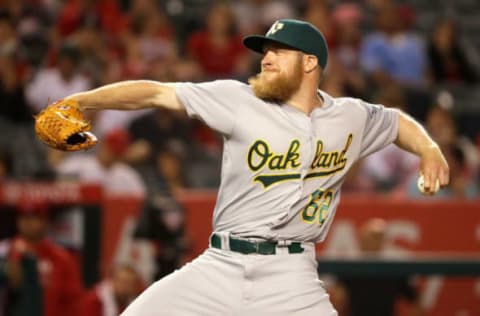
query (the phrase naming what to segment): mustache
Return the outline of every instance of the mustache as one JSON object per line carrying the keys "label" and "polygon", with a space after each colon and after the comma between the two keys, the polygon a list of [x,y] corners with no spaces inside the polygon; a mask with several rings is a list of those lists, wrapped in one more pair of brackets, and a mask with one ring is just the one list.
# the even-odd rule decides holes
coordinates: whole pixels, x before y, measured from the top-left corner
{"label": "mustache", "polygon": [[279,74],[272,76],[267,76],[262,72],[248,79],[249,84],[251,85],[255,95],[259,98],[265,101],[269,102],[280,103],[284,102],[290,98],[293,93],[297,90],[301,80],[296,80],[279,72]]}
{"label": "mustache", "polygon": [[279,69],[271,68],[262,68],[261,71],[262,73],[269,72],[279,72]]}

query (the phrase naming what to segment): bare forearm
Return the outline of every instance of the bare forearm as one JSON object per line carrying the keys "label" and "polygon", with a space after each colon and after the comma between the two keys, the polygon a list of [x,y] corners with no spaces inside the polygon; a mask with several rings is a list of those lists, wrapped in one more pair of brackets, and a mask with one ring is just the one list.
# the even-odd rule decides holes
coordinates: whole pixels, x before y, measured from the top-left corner
{"label": "bare forearm", "polygon": [[436,192],[436,181],[439,181],[440,186],[444,186],[448,184],[449,180],[449,170],[448,165],[439,147],[430,137],[423,127],[408,115],[398,111],[399,121],[398,135],[395,143],[400,147],[417,155],[421,158],[420,168],[420,172],[424,177],[424,188],[428,194],[432,194]]}
{"label": "bare forearm", "polygon": [[401,148],[417,155],[420,156],[427,151],[433,148],[438,147],[436,143],[432,140],[425,129],[417,122],[412,118],[406,114],[398,110],[399,120],[398,135],[395,144]]}
{"label": "bare forearm", "polygon": [[89,109],[100,110],[107,109],[132,110],[156,107],[163,107],[175,110],[182,109],[183,107],[176,97],[174,86],[146,80],[136,80],[132,81],[125,81],[107,85],[101,87],[96,89],[74,94],[68,97],[74,99],[78,102],[81,109]]}

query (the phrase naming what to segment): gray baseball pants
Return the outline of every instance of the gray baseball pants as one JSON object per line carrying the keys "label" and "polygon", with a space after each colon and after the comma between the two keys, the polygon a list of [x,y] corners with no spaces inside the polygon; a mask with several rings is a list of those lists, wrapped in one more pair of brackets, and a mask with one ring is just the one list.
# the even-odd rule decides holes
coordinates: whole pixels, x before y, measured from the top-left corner
{"label": "gray baseball pants", "polygon": [[180,269],[153,284],[131,303],[121,316],[194,316],[204,315],[221,316],[237,316],[241,315],[256,316],[280,315],[319,316],[336,316],[337,314],[330,302],[329,297],[317,275],[314,245],[310,243],[303,245],[305,252],[297,254],[289,254],[288,250],[277,248],[277,255],[243,254],[223,249],[209,248],[197,258]]}

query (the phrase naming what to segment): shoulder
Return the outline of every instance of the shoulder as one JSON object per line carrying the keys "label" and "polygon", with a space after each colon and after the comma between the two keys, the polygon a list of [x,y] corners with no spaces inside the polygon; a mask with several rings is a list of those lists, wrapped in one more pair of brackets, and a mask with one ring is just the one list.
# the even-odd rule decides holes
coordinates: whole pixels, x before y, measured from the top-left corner
{"label": "shoulder", "polygon": [[353,111],[364,112],[365,110],[365,106],[366,102],[360,99],[351,97],[331,97],[332,100],[334,105],[335,106],[340,109],[344,111]]}
{"label": "shoulder", "polygon": [[341,109],[341,111],[347,112],[356,118],[361,119],[369,119],[373,118],[377,114],[383,112],[385,108],[383,105],[370,103],[358,98],[346,97],[342,97],[338,98],[334,98],[334,103],[336,107]]}
{"label": "shoulder", "polygon": [[336,105],[345,106],[357,106],[362,102],[364,102],[360,99],[351,97],[336,97],[334,98],[332,97]]}
{"label": "shoulder", "polygon": [[379,109],[384,107],[382,105],[370,103],[361,99],[357,98],[347,97],[340,97],[342,98],[337,98],[337,101],[339,105],[346,107],[346,109],[353,111],[358,111],[366,114],[373,111],[374,112]]}

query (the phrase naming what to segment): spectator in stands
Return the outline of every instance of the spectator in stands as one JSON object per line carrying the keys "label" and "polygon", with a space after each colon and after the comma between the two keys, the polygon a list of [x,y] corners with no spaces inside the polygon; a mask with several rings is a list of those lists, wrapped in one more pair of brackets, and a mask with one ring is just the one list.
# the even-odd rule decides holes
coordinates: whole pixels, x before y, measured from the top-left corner
{"label": "spectator in stands", "polygon": [[101,31],[101,26],[98,20],[92,20],[84,17],[80,22],[74,33],[68,38],[77,47],[82,58],[78,66],[81,73],[87,76],[91,80],[93,85],[97,86],[104,83],[108,66],[107,64],[110,63],[117,62],[120,49],[116,43],[108,40],[108,39]]}
{"label": "spectator in stands", "polygon": [[[304,11],[304,19],[317,27],[324,35],[326,39],[328,47],[333,51],[336,47],[337,43],[337,34],[332,16],[332,11],[330,6],[324,1],[308,1]],[[341,64],[338,62],[336,54],[331,54],[331,58],[325,72],[329,74],[321,85],[321,89],[333,96],[338,97],[344,96],[348,93],[346,92],[348,78]]]}
{"label": "spectator in stands", "polygon": [[5,119],[13,123],[20,123],[31,122],[32,116],[31,112],[26,102],[24,95],[24,87],[15,59],[12,55],[3,55],[0,51],[0,99],[2,103],[0,107],[0,117]]}
{"label": "spectator in stands", "polygon": [[51,23],[52,4],[45,1],[9,1],[11,5],[8,8],[15,20],[17,24],[17,30],[22,37],[42,33]]}
{"label": "spectator in stands", "polygon": [[138,42],[138,48],[142,57],[149,63],[155,60],[162,59],[171,59],[176,57],[176,54],[174,38],[175,35],[173,29],[168,20],[167,16],[156,6],[149,11],[133,17],[133,21],[131,23],[131,27],[133,30],[133,34]]}
{"label": "spectator in stands", "polygon": [[75,154],[67,157],[55,168],[61,178],[72,178],[82,182],[102,184],[105,193],[108,195],[133,195],[143,197],[146,191],[145,185],[137,171],[122,161],[123,156],[130,143],[130,137],[128,133],[122,130],[117,130],[109,133],[105,136],[104,141],[100,143],[95,154]]}
{"label": "spectator in stands", "polygon": [[249,67],[247,51],[242,44],[242,39],[237,30],[235,17],[229,5],[222,3],[215,3],[208,12],[205,22],[205,26],[203,30],[193,33],[187,40],[187,54],[199,64],[204,73],[207,78],[232,77],[244,78],[248,76]]}
{"label": "spectator in stands", "polygon": [[359,70],[359,51],[362,38],[362,30],[361,30],[363,18],[363,14],[361,10],[361,7],[353,3],[346,3],[336,6],[332,14],[334,26],[337,34],[336,37],[336,44],[333,48],[334,53],[336,56],[339,63],[340,63],[346,68],[350,70]]}
{"label": "spectator in stands", "polygon": [[118,1],[112,0],[89,1],[77,0],[64,1],[58,14],[56,27],[58,32],[62,38],[66,38],[75,32],[84,19],[93,20],[97,20],[100,25],[102,30],[110,37],[113,37],[124,29],[127,21],[120,10]]}
{"label": "spectator in stands", "polygon": [[391,6],[394,2],[396,0],[366,0],[365,3],[365,4],[368,8],[369,9],[374,11],[377,12],[382,9],[386,7]]}
{"label": "spectator in stands", "polygon": [[4,11],[0,11],[0,100],[2,100],[2,105],[0,108],[0,116],[12,122],[22,122],[32,119],[23,94],[24,75],[22,69],[17,61],[19,46],[19,36],[16,30],[14,21],[11,15]]}
{"label": "spectator in stands", "polygon": [[455,22],[452,18],[442,18],[437,21],[434,27],[428,43],[428,53],[431,75],[433,82],[438,83],[473,83],[478,81],[478,74],[470,59],[468,50],[461,40],[461,36]]}
{"label": "spectator in stands", "polygon": [[375,187],[376,183],[372,179],[372,178],[365,174],[363,169],[364,160],[355,163],[351,168],[345,179],[344,183],[342,187],[343,192],[353,193],[357,194],[370,193],[374,193],[376,188]]}
{"label": "spectator in stands", "polygon": [[[177,54],[174,41],[174,33],[165,14],[158,7],[154,1],[134,1],[132,10],[129,15],[130,23],[128,31],[121,37],[123,50],[125,55],[119,65],[120,69],[120,79],[148,78],[149,79],[160,80],[169,82],[172,78],[170,76],[171,68],[177,59]],[[101,136],[113,129],[127,129],[129,124],[134,120],[144,114],[152,111],[129,111],[125,112],[119,111],[105,111],[101,113],[96,113],[95,131]],[[108,60],[106,67],[110,67]],[[154,77],[155,74],[160,77]]]}
{"label": "spectator in stands", "polygon": [[148,240],[154,244],[156,249],[156,270],[154,279],[157,280],[169,274],[181,266],[186,262],[186,257],[189,246],[189,242],[185,233],[185,216],[183,207],[172,197],[163,193],[162,194],[156,193],[147,202],[140,216],[134,235],[135,238]]}
{"label": "spectator in stands", "polygon": [[142,163],[148,160],[153,165],[156,157],[156,153],[168,143],[173,140],[178,141],[188,146],[191,138],[191,129],[189,124],[184,117],[175,112],[163,109],[157,109],[153,112],[147,113],[133,120],[129,127],[129,131],[132,136],[133,141],[137,141],[142,140],[146,141],[149,147],[148,155],[134,162],[137,163]]}
{"label": "spectator in stands", "polygon": [[341,87],[342,92],[333,94],[338,96],[349,95],[359,97],[365,96],[367,84],[366,79],[361,69],[359,59],[359,52],[362,39],[362,31],[361,33],[363,15],[360,6],[352,3],[347,3],[336,6],[332,14],[335,33],[335,44],[332,48],[332,57],[329,63],[328,71],[328,75],[325,79],[322,88],[326,87],[326,89],[331,91],[328,87],[332,85],[329,81],[334,80],[338,77],[338,83]]}
{"label": "spectator in stands", "polygon": [[13,17],[6,11],[1,10],[0,13],[0,55],[4,56],[7,55],[11,55],[17,51],[18,43],[18,35],[16,31]]}
{"label": "spectator in stands", "polygon": [[442,92],[437,99],[436,105],[432,106],[428,112],[425,122],[425,127],[439,145],[445,148],[458,146],[462,150],[466,165],[469,170],[474,173],[480,168],[480,159],[479,154],[473,143],[466,137],[459,134],[453,114],[453,100],[449,94],[445,92]]}
{"label": "spectator in stands", "polygon": [[[15,295],[12,304],[12,315],[26,315],[17,313],[25,313],[29,308],[29,304],[34,305],[40,298],[43,311],[31,310],[27,315],[33,315],[37,314],[45,316],[61,316],[65,315],[74,316],[79,315],[78,303],[81,296],[82,289],[79,266],[68,252],[47,238],[49,209],[46,205],[33,202],[26,202],[19,205],[17,225],[18,235],[6,242],[9,248],[7,261],[9,286]],[[29,273],[37,274],[40,288],[40,297],[24,297],[28,292],[32,284],[25,284],[31,276],[24,275],[24,260],[28,258],[33,261],[35,269]]]}
{"label": "spectator in stands", "polygon": [[157,154],[156,162],[157,172],[162,176],[171,192],[174,192],[178,190],[185,189],[187,186],[185,174],[184,157],[186,156],[185,149],[181,143],[172,142],[160,150]]}
{"label": "spectator in stands", "polygon": [[[479,131],[476,137],[476,141],[477,153],[480,158],[480,133]],[[476,175],[475,177],[477,181],[479,188],[480,186],[480,168],[476,171]]]}
{"label": "spectator in stands", "polygon": [[220,152],[209,152],[208,144],[204,143],[200,144],[194,144],[187,148],[185,144],[177,141],[171,141],[158,151],[156,158],[156,172],[164,181],[170,192],[179,191],[183,189],[194,188],[216,188],[220,180],[220,168],[218,167],[221,157]]}
{"label": "spectator in stands", "polygon": [[39,70],[32,81],[26,87],[26,97],[35,114],[45,107],[49,100],[58,100],[70,94],[88,89],[92,87],[90,80],[79,73],[77,67],[81,57],[79,49],[70,44],[66,43],[62,45],[58,54],[58,61],[57,66],[50,68]]}
{"label": "spectator in stands", "polygon": [[203,72],[199,65],[192,59],[188,57],[180,57],[176,56],[179,57],[172,60],[164,61],[155,61],[150,68],[148,73],[148,77],[152,80],[167,80],[167,82],[173,82],[181,80],[181,81],[198,82],[202,81],[203,76]]}
{"label": "spectator in stands", "polygon": [[[178,154],[178,150],[172,148],[177,147],[182,152],[185,150],[184,145],[180,142],[173,140],[162,148],[153,150],[150,144],[144,140],[138,140],[130,146],[126,155],[127,160],[134,162],[136,168],[139,172],[146,186],[149,195],[159,193],[170,195],[172,191],[186,188],[187,186],[183,161],[179,156],[183,154]],[[152,161],[147,157],[154,156]]]}
{"label": "spectator in stands", "polygon": [[305,9],[304,15],[303,19],[311,23],[319,29],[324,35],[327,42],[328,47],[332,49],[336,48],[337,40],[335,25],[332,16],[332,11],[330,7],[327,2],[323,1],[310,1]]}
{"label": "spectator in stands", "polygon": [[232,7],[239,25],[239,30],[241,35],[254,34],[261,34],[265,33],[270,25],[277,20],[287,18],[296,18],[297,15],[293,6],[292,1],[282,1],[260,0],[244,0],[242,1],[236,1],[232,2]]}
{"label": "spectator in stands", "polygon": [[406,24],[401,20],[401,8],[395,5],[389,5],[381,8],[376,14],[376,18],[377,30],[367,35],[362,44],[360,58],[361,65],[363,69],[373,80],[377,84],[381,86],[385,83],[394,82],[413,86],[426,84],[427,64],[426,52],[422,38],[410,30],[405,29]]}
{"label": "spectator in stands", "polygon": [[174,33],[170,24],[166,16],[157,6],[153,5],[148,11],[142,10],[134,11],[132,15],[129,30],[123,37],[123,46],[126,53],[123,74],[124,78],[145,78],[152,63],[161,60],[167,64],[175,59],[177,55],[174,39]]}
{"label": "spectator in stands", "polygon": [[134,267],[127,265],[119,265],[114,268],[110,276],[104,279],[93,288],[86,293],[83,302],[82,311],[84,315],[93,316],[116,316],[120,315],[130,302],[140,294],[142,288],[140,277]]}
{"label": "spectator in stands", "polygon": [[[391,316],[395,315],[395,304],[398,299],[403,298],[407,300],[410,304],[410,315],[420,316],[425,314],[420,304],[419,296],[410,279],[406,277],[366,276],[341,276],[332,291],[332,301],[340,316],[371,316],[376,315],[387,316]],[[385,240],[387,225],[383,219],[373,218],[366,221],[362,226],[360,230],[360,250],[362,254],[368,258],[381,258],[385,250]]]}
{"label": "spectator in stands", "polygon": [[11,158],[9,153],[5,151],[0,151],[0,182],[8,179],[12,177],[13,170],[12,169],[12,163]]}

